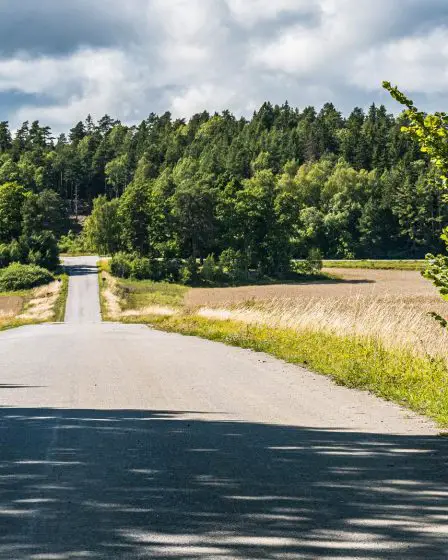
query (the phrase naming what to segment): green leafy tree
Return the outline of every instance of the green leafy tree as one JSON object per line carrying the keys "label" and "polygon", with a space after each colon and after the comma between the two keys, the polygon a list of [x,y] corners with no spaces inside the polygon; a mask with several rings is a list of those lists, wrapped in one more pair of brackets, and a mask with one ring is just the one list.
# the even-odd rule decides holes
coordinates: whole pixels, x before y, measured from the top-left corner
{"label": "green leafy tree", "polygon": [[120,250],[121,242],[121,232],[120,223],[118,217],[119,201],[116,199],[108,201],[105,195],[101,195],[94,200],[92,213],[85,222],[83,234],[86,240],[86,244],[92,250],[105,255],[112,255],[116,253]]}
{"label": "green leafy tree", "polygon": [[69,227],[68,215],[66,205],[60,196],[54,190],[45,190],[37,194],[29,194],[25,199],[22,210],[23,226],[23,231],[25,235],[39,234],[43,231],[51,231],[57,238],[68,231]]}
{"label": "green leafy tree", "polygon": [[22,211],[25,201],[27,195],[25,189],[17,183],[6,183],[0,186],[0,243],[9,243],[14,239],[18,239],[22,231]]}
{"label": "green leafy tree", "polygon": [[150,188],[147,182],[137,180],[130,184],[119,201],[118,210],[118,217],[120,221],[122,238],[124,245],[129,252],[136,252],[141,255],[147,255],[153,249],[150,245],[149,228],[149,223],[151,219],[150,206]]}

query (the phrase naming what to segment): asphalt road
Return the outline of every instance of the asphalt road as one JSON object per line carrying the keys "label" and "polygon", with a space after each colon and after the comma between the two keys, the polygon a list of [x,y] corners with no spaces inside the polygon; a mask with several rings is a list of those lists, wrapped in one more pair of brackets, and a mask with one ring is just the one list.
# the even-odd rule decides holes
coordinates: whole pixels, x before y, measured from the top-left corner
{"label": "asphalt road", "polygon": [[91,256],[89,257],[73,257],[64,259],[64,263],[70,272],[69,292],[67,302],[65,322],[78,324],[83,323],[101,323],[101,317],[99,299],[99,290],[97,274],[98,270],[97,267],[98,257]]}
{"label": "asphalt road", "polygon": [[316,559],[440,559],[448,559],[448,443],[430,423],[367,394],[335,386],[325,378],[259,354],[198,339],[152,331],[142,326],[99,323],[94,259],[76,259],[73,264],[66,324],[27,327],[0,333],[0,558],[5,560],[128,559]]}

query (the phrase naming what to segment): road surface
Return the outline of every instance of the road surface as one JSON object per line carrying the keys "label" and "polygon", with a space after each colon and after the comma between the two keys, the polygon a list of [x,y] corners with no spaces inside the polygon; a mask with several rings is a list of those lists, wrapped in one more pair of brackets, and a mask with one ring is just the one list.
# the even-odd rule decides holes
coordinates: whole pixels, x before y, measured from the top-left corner
{"label": "road surface", "polygon": [[70,274],[69,291],[66,310],[65,322],[77,324],[84,323],[101,323],[101,316],[99,300],[99,289],[97,273],[97,267],[98,257],[91,256],[89,257],[74,257],[65,259],[65,263],[69,266]]}
{"label": "road surface", "polygon": [[95,258],[67,261],[72,273],[66,323],[22,328],[0,333],[0,560],[130,559],[378,559],[448,559],[448,438],[439,437],[433,424],[365,393],[337,387],[327,379],[259,354],[194,338],[152,331],[144,326],[99,323]]}

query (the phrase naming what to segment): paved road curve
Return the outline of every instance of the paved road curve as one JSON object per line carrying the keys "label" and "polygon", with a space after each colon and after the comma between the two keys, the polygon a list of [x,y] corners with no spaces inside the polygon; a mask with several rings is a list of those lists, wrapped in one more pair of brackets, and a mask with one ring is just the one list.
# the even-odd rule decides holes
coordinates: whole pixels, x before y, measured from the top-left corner
{"label": "paved road curve", "polygon": [[265,356],[193,338],[154,332],[144,327],[99,323],[95,283],[94,259],[75,260],[66,324],[29,327],[0,333],[0,558],[5,560],[128,559],[298,559],[332,558],[363,559],[448,558],[448,438],[439,438],[433,425],[364,393],[336,387],[326,379]]}

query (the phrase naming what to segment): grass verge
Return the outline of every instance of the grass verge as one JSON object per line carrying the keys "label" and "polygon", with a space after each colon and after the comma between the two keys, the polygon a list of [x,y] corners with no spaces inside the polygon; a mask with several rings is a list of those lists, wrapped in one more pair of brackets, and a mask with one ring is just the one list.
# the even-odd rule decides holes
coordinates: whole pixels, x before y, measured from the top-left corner
{"label": "grass verge", "polygon": [[[302,365],[314,371],[332,377],[338,384],[370,391],[378,396],[397,403],[434,419],[442,426],[448,426],[448,362],[443,356],[431,355],[422,347],[415,347],[411,344],[393,345],[381,340],[380,334],[358,333],[340,328],[340,313],[336,313],[336,328],[320,328],[317,324],[295,321],[293,325],[275,323],[281,314],[262,302],[251,305],[246,301],[250,313],[259,306],[264,315],[257,318],[245,317],[245,307],[240,318],[201,316],[202,309],[190,309],[182,304],[187,288],[170,284],[117,280],[107,274],[107,263],[100,275],[102,312],[104,320],[117,320],[127,323],[142,323],[161,330],[199,337],[257,351],[265,352],[290,363]],[[115,294],[115,313],[110,312],[111,294]],[[154,308],[171,307],[171,313],[161,313]],[[297,309],[297,315],[303,317],[304,310]],[[372,315],[377,319],[379,314],[376,307]],[[316,323],[316,309],[311,313]],[[293,304],[286,301],[286,310]]]}
{"label": "grass verge", "polygon": [[67,274],[62,274],[58,277],[61,283],[61,287],[53,309],[53,322],[63,322],[65,317],[66,306],[68,294],[69,278]]}
{"label": "grass verge", "polygon": [[364,260],[324,260],[323,263],[324,268],[338,268],[361,269],[395,270],[406,270],[421,271],[425,269],[427,265],[427,261],[423,260],[373,260],[368,259]]}
{"label": "grass verge", "polygon": [[234,346],[265,352],[290,363],[302,365],[319,373],[328,375],[339,384],[370,391],[378,396],[397,403],[434,419],[442,426],[448,426],[448,369],[445,361],[440,359],[417,357],[412,352],[401,349],[387,349],[378,340],[360,337],[347,336],[338,336],[330,333],[307,330],[280,329],[261,325],[250,325],[229,320],[212,320],[192,315],[162,316],[155,315],[137,319],[123,318],[124,323],[145,323],[152,327],[165,331],[200,337]]}
{"label": "grass verge", "polygon": [[[67,274],[59,274],[56,279],[60,282],[60,287],[47,294],[45,292],[47,286],[43,286],[30,290],[24,290],[17,292],[0,293],[0,310],[2,301],[3,300],[14,298],[15,301],[20,300],[20,303],[12,313],[0,317],[0,331],[16,328],[23,326],[39,324],[49,322],[61,322],[64,320],[69,281]],[[54,286],[57,283],[51,283],[48,287]]]}
{"label": "grass verge", "polygon": [[156,305],[177,308],[181,308],[183,304],[185,295],[188,290],[185,286],[163,282],[141,281],[121,280],[118,284],[118,291],[122,301],[124,302],[123,309],[125,311],[133,309],[143,309],[150,306]]}

